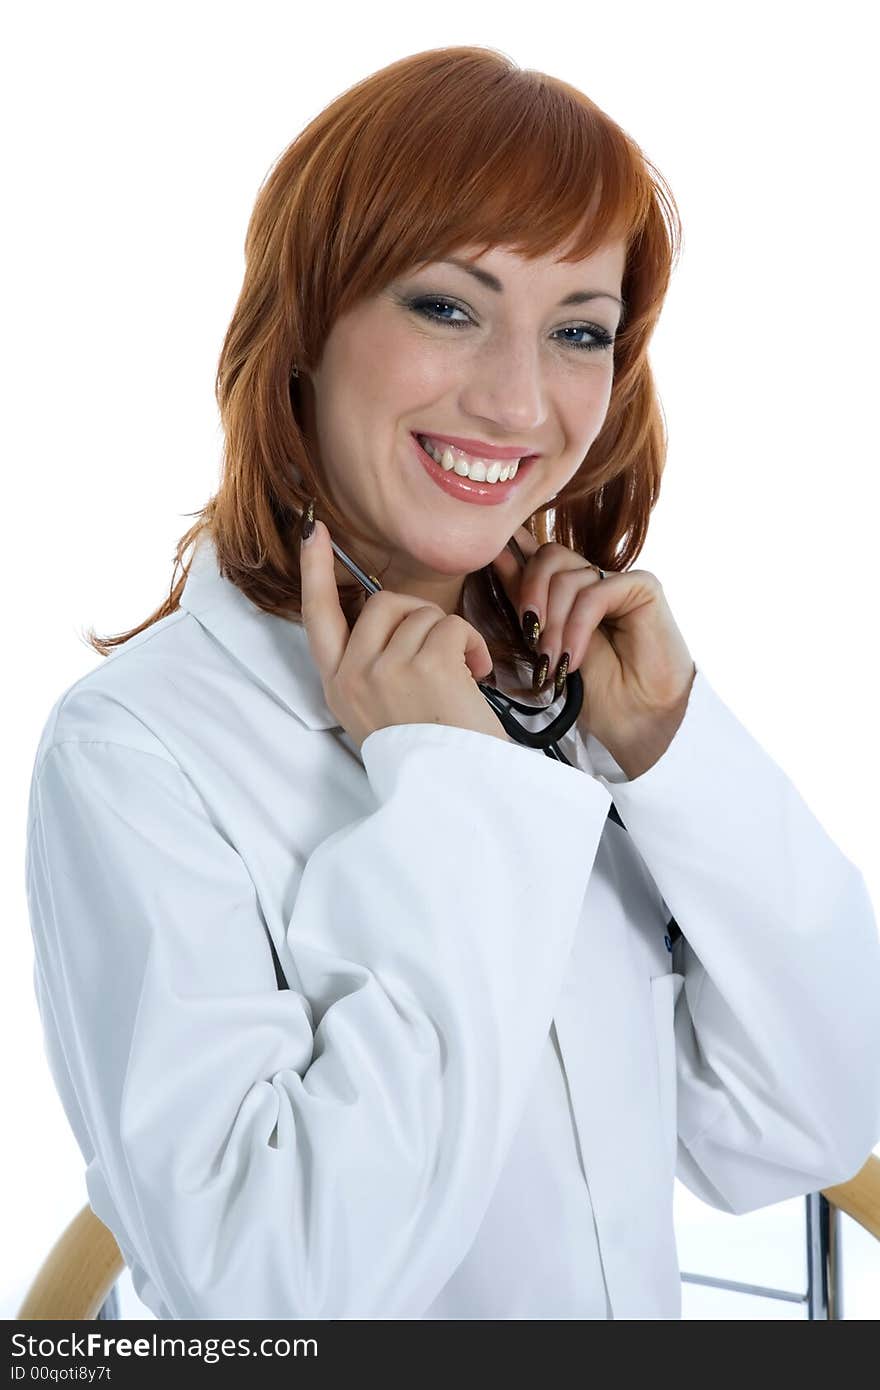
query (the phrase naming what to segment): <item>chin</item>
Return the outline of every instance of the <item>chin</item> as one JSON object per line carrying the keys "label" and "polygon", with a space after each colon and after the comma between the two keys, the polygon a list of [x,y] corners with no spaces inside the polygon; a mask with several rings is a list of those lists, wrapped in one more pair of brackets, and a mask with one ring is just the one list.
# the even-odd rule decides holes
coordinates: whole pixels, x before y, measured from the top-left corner
{"label": "chin", "polygon": [[[436,536],[405,549],[417,566],[431,573],[453,578],[462,576],[484,566],[488,561],[484,556],[485,548],[476,549],[473,537],[463,537],[457,541],[448,535],[444,537]],[[489,557],[490,560],[506,542],[506,536]]]}

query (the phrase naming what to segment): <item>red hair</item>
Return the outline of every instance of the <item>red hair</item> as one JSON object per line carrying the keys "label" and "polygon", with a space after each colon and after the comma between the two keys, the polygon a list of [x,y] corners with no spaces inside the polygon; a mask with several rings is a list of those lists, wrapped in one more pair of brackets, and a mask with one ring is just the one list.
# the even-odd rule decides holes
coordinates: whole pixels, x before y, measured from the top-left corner
{"label": "red hair", "polygon": [[[213,538],[222,572],[264,611],[301,620],[297,520],[309,497],[341,547],[357,558],[359,540],[375,542],[342,513],[310,456],[299,421],[294,363],[305,373],[320,360],[325,340],[338,316],[415,265],[442,258],[461,247],[506,246],[528,258],[568,248],[568,260],[585,257],[610,240],[623,239],[627,248],[622,290],[626,308],[615,340],[613,387],[605,421],[582,464],[553,501],[545,504],[525,523],[540,542],[559,540],[608,570],[624,570],[643,547],[665,460],[667,438],[646,352],[682,242],[678,211],[665,182],[628,134],[583,93],[559,79],[517,65],[499,50],[459,45],[429,50],[396,61],[349,88],[308,124],[280,156],[261,185],[246,233],[244,281],[221,350],[215,385],[224,438],[221,484],[177,546],[169,596],[149,618],[126,633],[101,639],[90,630],[87,640],[102,656],[177,609],[188,569],[182,557],[206,527]],[[521,637],[517,616],[486,568],[465,577],[474,616],[498,668],[516,671],[516,662],[533,660]],[[338,586],[343,609],[363,594],[354,579]]]}

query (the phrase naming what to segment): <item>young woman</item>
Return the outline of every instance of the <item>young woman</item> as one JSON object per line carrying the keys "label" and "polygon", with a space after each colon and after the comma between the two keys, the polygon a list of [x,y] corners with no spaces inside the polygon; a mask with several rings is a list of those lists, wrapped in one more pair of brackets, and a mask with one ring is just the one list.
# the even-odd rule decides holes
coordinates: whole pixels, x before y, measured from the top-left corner
{"label": "young woman", "polygon": [[[429,50],[396,63],[345,92],[291,143],[261,188],[247,233],[245,277],[216,375],[226,444],[222,483],[177,549],[183,574],[162,606],[134,631],[92,644],[110,658],[58,697],[36,754],[29,811],[27,876],[39,1000],[53,1075],[84,1157],[90,1203],[117,1238],[141,1298],[160,1318],[579,1319],[681,1317],[672,1207],[674,1176],[714,1207],[737,1214],[848,1179],[880,1135],[880,947],[863,878],[697,667],[655,575],[634,568],[659,491],[666,444],[647,353],[680,242],[674,201],[633,140],[578,90],[481,47]],[[578,674],[584,703],[556,758],[518,742],[481,689],[485,682],[549,709]],[[366,590],[338,553],[375,580]]]}

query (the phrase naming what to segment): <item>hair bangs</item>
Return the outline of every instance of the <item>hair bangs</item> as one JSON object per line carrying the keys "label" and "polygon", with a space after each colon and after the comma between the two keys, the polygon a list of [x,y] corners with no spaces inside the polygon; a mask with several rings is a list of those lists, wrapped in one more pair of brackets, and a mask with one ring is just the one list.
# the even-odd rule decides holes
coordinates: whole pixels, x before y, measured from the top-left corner
{"label": "hair bangs", "polygon": [[501,244],[530,259],[558,251],[560,260],[581,260],[611,241],[623,240],[628,247],[640,237],[654,205],[654,187],[644,157],[629,136],[582,93],[542,73],[520,69],[494,50],[458,49],[430,52],[385,70],[390,75],[382,99],[373,92],[369,108],[343,128],[328,131],[326,177],[336,180],[337,196],[322,203],[333,215],[321,227],[324,256],[319,278],[324,283],[336,278],[332,294],[336,316],[401,273],[468,245],[479,254]]}

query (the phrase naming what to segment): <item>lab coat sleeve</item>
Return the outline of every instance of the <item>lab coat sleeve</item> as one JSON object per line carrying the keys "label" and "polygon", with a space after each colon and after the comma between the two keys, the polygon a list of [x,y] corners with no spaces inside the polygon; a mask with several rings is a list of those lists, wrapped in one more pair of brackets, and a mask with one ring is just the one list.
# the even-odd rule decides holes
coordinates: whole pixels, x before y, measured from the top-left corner
{"label": "lab coat sleeve", "polygon": [[27,889],[50,1066],[67,1068],[127,1247],[137,1254],[170,1318],[419,1318],[447,1281],[475,1238],[521,1114],[549,1030],[611,796],[574,768],[476,731],[415,723],[376,730],[361,747],[376,807],[320,842],[305,861],[286,935],[299,978],[278,992],[259,904],[247,867],[177,763],[141,732],[131,747],[99,740],[55,741],[34,768],[27,839]]}
{"label": "lab coat sleeve", "polygon": [[593,739],[593,762],[682,935],[674,949],[673,969],[683,975],[674,1013],[677,1080],[677,1177],[707,1204],[735,1215],[848,1180],[862,1167],[880,1136],[880,941],[864,876],[831,839],[787,776],[745,729],[698,668],[683,721],[659,762],[631,781]]}

